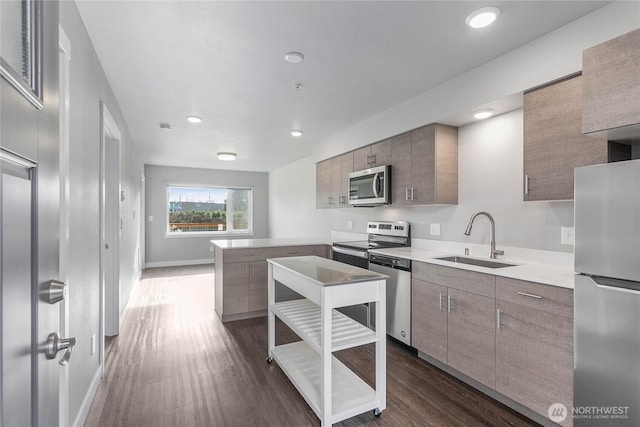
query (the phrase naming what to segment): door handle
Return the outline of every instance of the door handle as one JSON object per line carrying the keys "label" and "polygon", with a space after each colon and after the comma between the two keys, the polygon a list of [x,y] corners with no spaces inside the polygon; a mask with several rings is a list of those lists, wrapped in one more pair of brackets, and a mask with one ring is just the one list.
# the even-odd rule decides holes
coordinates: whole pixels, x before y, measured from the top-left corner
{"label": "door handle", "polygon": [[379,177],[379,173],[376,173],[373,178],[373,182],[372,183],[374,196],[377,198],[380,197],[379,194],[378,189]]}
{"label": "door handle", "polygon": [[65,353],[58,363],[63,366],[68,365],[69,360],[76,344],[78,340],[74,337],[66,338],[61,338],[57,332],[52,332],[49,336],[47,341],[46,354],[47,359],[54,359],[59,351],[67,349]]}

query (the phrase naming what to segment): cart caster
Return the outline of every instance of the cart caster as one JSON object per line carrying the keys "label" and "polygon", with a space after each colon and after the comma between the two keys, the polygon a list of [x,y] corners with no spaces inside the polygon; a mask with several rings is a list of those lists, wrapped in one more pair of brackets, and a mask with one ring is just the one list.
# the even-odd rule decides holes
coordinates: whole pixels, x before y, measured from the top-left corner
{"label": "cart caster", "polygon": [[271,356],[267,356],[266,360],[268,363],[272,363],[273,359],[273,357]]}
{"label": "cart caster", "polygon": [[382,413],[382,411],[378,408],[377,408],[373,410],[373,415],[376,417],[380,417]]}

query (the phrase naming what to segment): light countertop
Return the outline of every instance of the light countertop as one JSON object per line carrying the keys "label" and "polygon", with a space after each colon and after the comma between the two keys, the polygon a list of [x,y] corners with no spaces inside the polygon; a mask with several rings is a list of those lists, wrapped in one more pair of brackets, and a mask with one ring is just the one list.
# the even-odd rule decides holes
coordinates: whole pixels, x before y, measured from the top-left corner
{"label": "light countertop", "polygon": [[343,284],[363,282],[387,279],[389,276],[372,271],[316,256],[301,256],[297,257],[273,258],[268,259],[269,263],[277,265],[293,272],[304,276],[316,282],[321,286],[339,285]]}
{"label": "light countertop", "polygon": [[209,241],[214,245],[224,249],[235,248],[266,248],[271,247],[294,246],[321,245],[325,245],[329,243],[320,239],[296,238],[263,238],[261,239],[238,239],[216,240]]}
{"label": "light countertop", "polygon": [[[462,256],[459,254],[450,252],[419,248],[409,247],[371,250],[369,252],[408,259],[415,261],[462,269],[504,277],[534,282],[567,288],[574,289],[574,279],[575,275],[572,267],[568,266],[537,263],[525,263],[521,261],[512,261],[507,257],[500,257],[495,261],[515,264],[514,266],[498,268],[489,268],[434,259],[437,257],[452,256]],[[487,259],[479,257],[470,257],[468,258]]]}

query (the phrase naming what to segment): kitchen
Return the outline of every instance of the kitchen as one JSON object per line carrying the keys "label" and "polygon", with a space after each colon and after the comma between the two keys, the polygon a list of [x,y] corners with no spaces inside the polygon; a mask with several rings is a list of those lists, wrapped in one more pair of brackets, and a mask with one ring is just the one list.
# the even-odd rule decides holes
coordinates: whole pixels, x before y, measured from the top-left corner
{"label": "kitchen", "polygon": [[[581,70],[583,50],[638,28],[637,2],[615,2],[497,58],[442,83],[413,98],[389,108],[325,138],[313,147],[313,154],[290,162],[261,175],[240,178],[256,185],[255,201],[267,200],[266,206],[255,206],[254,238],[306,239],[309,244],[365,240],[368,221],[405,221],[411,224],[412,249],[444,248],[444,252],[462,255],[467,247],[471,258],[488,258],[490,235],[486,218],[477,218],[470,236],[464,234],[471,215],[479,211],[488,211],[495,220],[496,249],[505,251],[504,260],[532,260],[541,264],[552,264],[572,275],[574,210],[574,201],[523,201],[524,173],[523,167],[525,115],[521,107],[522,92]],[[316,190],[316,163],[439,121],[458,127],[457,150],[457,204],[400,206],[392,199],[392,205],[372,208],[333,207],[317,209]],[[225,184],[227,171],[219,169],[216,177],[194,178],[206,174],[202,166],[191,171],[190,182],[178,182],[176,176],[185,169],[157,166],[150,161],[144,169],[146,192],[146,214],[136,216],[137,206],[132,217],[156,217],[155,221],[146,221],[146,265],[152,267],[186,264],[211,258],[209,237],[166,238],[162,218],[167,213],[162,184]],[[90,395],[94,382],[86,380],[85,366],[81,375],[72,380],[72,419],[76,419],[84,404],[78,396]],[[482,107],[497,110],[497,117],[477,122],[456,115],[470,113]],[[79,356],[95,326],[90,322],[82,328],[72,310],[73,329],[80,330]],[[132,185],[127,183],[125,204],[137,193],[135,178]],[[159,252],[163,241],[170,241],[171,248]],[[462,99],[451,95],[460,91],[468,95]],[[313,131],[305,130],[304,138],[309,138]],[[69,16],[69,5],[60,8]],[[83,298],[82,292],[75,292],[76,298]],[[601,32],[590,31],[593,27],[601,28]],[[505,105],[494,105],[496,99]]]}

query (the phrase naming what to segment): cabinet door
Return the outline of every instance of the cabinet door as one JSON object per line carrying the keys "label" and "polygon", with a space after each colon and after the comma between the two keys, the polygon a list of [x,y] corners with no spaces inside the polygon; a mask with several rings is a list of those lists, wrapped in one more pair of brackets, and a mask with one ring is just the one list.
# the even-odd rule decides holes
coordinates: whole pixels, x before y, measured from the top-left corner
{"label": "cabinet door", "polygon": [[419,280],[412,279],[412,346],[424,353],[446,364],[447,362],[447,311],[446,307],[447,291],[447,287]]}
{"label": "cabinet door", "polygon": [[582,131],[588,133],[611,130],[608,139],[617,140],[620,135],[616,135],[616,128],[620,128],[617,132],[625,130],[624,126],[635,125],[635,137],[640,133],[640,67],[640,28],[584,51],[583,56],[583,77],[584,81]]}
{"label": "cabinet door", "polygon": [[[497,307],[500,314],[496,337],[496,391],[547,417],[549,407],[554,403],[562,403],[571,410],[573,403],[573,317],[560,315],[505,301],[497,300]],[[570,415],[561,425],[572,425]]]}
{"label": "cabinet door", "polygon": [[353,152],[348,152],[332,159],[331,168],[331,179],[332,185],[331,196],[333,200],[332,207],[348,207],[348,174],[353,171]]}
{"label": "cabinet door", "polygon": [[312,246],[307,246],[307,255],[313,255],[325,258],[328,258],[328,246],[326,245],[310,245]]}
{"label": "cabinet door", "polygon": [[448,293],[449,298],[448,337],[448,364],[453,368],[489,387],[495,388],[496,326],[496,318],[495,299],[455,289],[449,288]]}
{"label": "cabinet door", "polygon": [[392,144],[391,163],[392,168],[391,173],[392,199],[392,205],[405,205],[409,204],[409,193],[411,185],[411,169],[412,165],[411,160],[412,156],[411,133],[408,132],[392,138],[390,143]]}
{"label": "cabinet door", "polygon": [[353,153],[354,157],[353,160],[353,167],[355,171],[367,169],[371,167],[371,146],[367,146],[356,150]]}
{"label": "cabinet door", "polygon": [[574,168],[582,166],[607,162],[607,143],[605,139],[588,137],[582,134],[582,105],[583,83],[582,77],[575,77],[524,94],[524,163],[525,183],[524,200],[573,200],[574,180]]}
{"label": "cabinet door", "polygon": [[268,305],[268,265],[267,261],[250,262],[249,302],[249,311],[267,310]]}
{"label": "cabinet door", "polygon": [[223,270],[223,314],[225,315],[249,312],[249,262],[238,262],[236,263],[224,263]]}
{"label": "cabinet door", "polygon": [[326,160],[316,164],[316,208],[330,208],[330,200],[332,188],[332,181],[331,177],[332,169],[332,159]]}
{"label": "cabinet door", "polygon": [[411,132],[411,176],[412,186],[411,203],[416,204],[431,204],[435,203],[436,184],[435,173],[435,147],[436,125],[432,124],[415,130]]}
{"label": "cabinet door", "polygon": [[393,143],[391,137],[390,139],[384,140],[371,145],[371,162],[372,166],[380,166],[387,165],[391,164],[392,160],[392,153]]}

